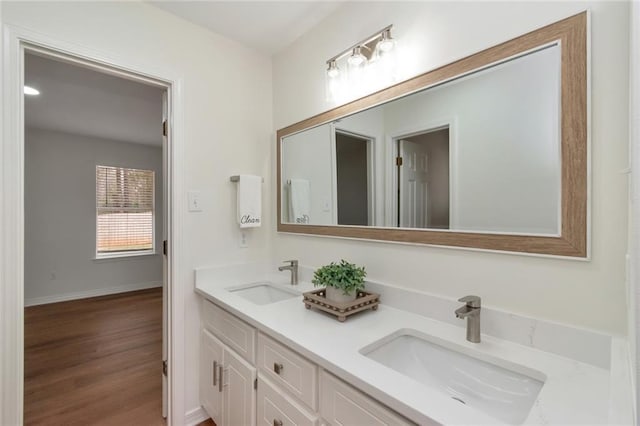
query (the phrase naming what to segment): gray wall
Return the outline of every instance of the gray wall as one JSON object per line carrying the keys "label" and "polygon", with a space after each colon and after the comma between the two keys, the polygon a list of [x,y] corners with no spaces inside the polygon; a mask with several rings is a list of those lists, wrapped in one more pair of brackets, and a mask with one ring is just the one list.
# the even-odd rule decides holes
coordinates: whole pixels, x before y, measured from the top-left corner
{"label": "gray wall", "polygon": [[126,258],[95,260],[95,165],[103,165],[148,169],[156,171],[155,191],[156,227],[156,252],[160,250],[162,238],[162,148],[92,138],[50,131],[28,128],[25,134],[25,304],[30,305],[117,292],[160,285],[162,280],[162,259],[160,254]]}

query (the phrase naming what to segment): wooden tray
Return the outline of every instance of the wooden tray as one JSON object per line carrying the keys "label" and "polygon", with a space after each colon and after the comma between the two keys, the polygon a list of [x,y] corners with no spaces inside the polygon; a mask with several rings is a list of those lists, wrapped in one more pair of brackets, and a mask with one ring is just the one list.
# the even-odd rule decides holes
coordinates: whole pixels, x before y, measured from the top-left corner
{"label": "wooden tray", "polygon": [[315,308],[331,314],[335,315],[340,322],[344,322],[348,316],[368,309],[377,310],[379,303],[380,295],[376,293],[363,291],[358,291],[355,301],[340,303],[326,299],[325,288],[322,289],[303,293],[303,302],[307,309]]}

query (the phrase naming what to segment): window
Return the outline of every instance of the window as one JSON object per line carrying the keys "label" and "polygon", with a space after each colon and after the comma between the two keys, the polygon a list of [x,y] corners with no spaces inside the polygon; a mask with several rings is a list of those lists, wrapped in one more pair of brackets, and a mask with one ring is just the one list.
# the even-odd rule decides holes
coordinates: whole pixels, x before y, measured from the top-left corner
{"label": "window", "polygon": [[96,249],[97,257],[153,253],[154,249],[154,171],[118,167],[96,166]]}

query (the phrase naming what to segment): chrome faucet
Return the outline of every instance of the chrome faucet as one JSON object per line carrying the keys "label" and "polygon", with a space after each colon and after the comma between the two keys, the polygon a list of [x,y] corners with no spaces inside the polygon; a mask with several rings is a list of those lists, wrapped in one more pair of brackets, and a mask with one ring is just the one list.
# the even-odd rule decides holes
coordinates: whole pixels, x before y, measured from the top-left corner
{"label": "chrome faucet", "polygon": [[278,271],[283,271],[287,270],[291,271],[291,285],[297,285],[298,283],[298,260],[286,260],[288,261],[284,261],[284,263],[289,263],[289,265],[285,266],[278,267]]}
{"label": "chrome faucet", "polygon": [[468,318],[467,323],[467,328],[466,337],[468,341],[475,343],[480,343],[480,323],[481,301],[481,297],[470,295],[461,298],[457,301],[465,303],[465,305],[455,310],[456,317],[461,319]]}

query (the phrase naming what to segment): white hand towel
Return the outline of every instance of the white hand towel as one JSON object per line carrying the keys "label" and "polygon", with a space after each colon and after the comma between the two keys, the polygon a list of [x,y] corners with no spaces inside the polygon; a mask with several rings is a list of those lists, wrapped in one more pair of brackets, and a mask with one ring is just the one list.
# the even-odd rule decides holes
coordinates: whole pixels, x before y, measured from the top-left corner
{"label": "white hand towel", "polygon": [[290,179],[290,190],[289,194],[290,202],[290,219],[293,223],[304,224],[309,223],[310,207],[310,188],[309,181],[304,179]]}
{"label": "white hand towel", "polygon": [[260,176],[246,175],[241,175],[237,186],[237,207],[238,221],[240,228],[261,227],[261,201],[262,179]]}

